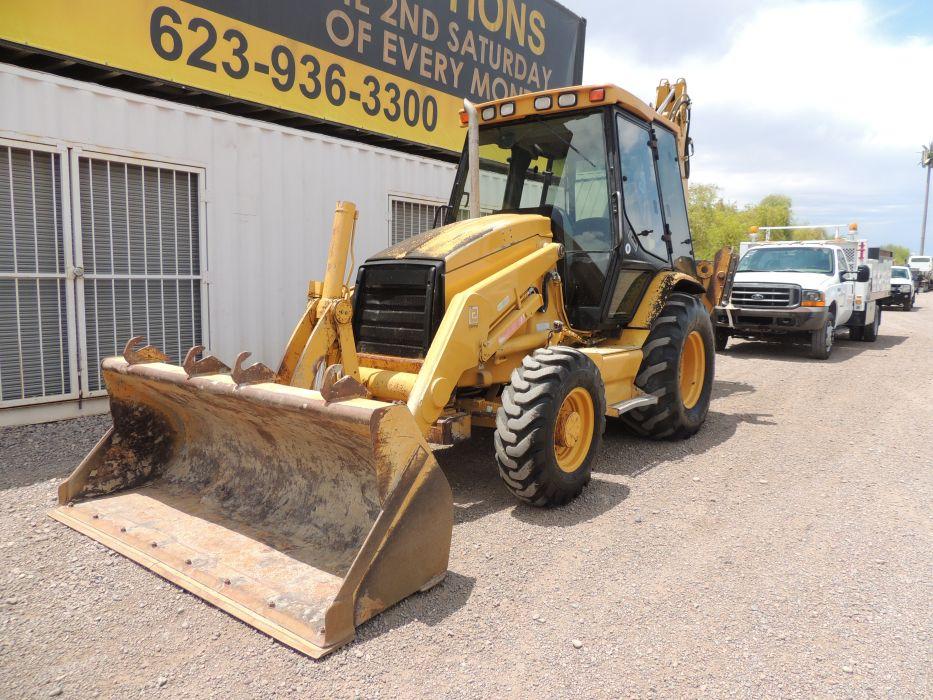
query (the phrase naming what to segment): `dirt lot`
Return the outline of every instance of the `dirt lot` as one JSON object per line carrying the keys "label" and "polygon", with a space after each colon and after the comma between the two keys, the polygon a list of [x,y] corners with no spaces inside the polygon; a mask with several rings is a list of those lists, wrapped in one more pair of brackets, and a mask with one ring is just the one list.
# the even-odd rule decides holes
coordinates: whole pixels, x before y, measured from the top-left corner
{"label": "dirt lot", "polygon": [[100,417],[0,432],[0,697],[128,697],[161,693],[173,697],[414,697],[577,697],[666,696],[930,697],[933,662],[933,529],[931,525],[933,408],[933,293],[912,312],[886,311],[880,340],[873,344],[841,340],[830,362],[809,361],[803,349],[739,341],[718,358],[714,400],[705,430],[685,443],[645,443],[610,425],[590,488],[571,506],[547,512],[516,505],[498,481],[489,436],[438,454],[455,494],[456,518],[449,575],[443,585],[409,599],[359,629],[358,641],[318,663],[298,654],[46,517],[58,483],[90,448],[109,421]]}

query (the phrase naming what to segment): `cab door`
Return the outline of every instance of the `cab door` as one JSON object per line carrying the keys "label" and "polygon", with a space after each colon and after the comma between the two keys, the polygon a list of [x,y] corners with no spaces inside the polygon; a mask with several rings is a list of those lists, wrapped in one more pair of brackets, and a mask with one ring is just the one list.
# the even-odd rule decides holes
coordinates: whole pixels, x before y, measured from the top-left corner
{"label": "cab door", "polygon": [[697,277],[691,232],[689,226],[680,159],[674,133],[656,122],[652,128],[664,223],[664,238],[671,252],[671,262],[674,269],[693,277]]}
{"label": "cab door", "polygon": [[844,253],[837,248],[835,252],[836,270],[833,288],[836,293],[835,299],[837,307],[836,320],[836,325],[840,326],[848,322],[854,310],[855,296],[855,283],[844,279],[844,274],[850,270]]}

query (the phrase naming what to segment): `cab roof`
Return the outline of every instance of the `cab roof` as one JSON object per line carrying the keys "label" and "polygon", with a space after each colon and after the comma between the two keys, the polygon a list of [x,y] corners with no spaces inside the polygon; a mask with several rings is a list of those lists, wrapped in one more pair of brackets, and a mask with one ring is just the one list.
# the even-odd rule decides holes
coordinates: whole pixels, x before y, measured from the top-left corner
{"label": "cab roof", "polygon": [[[614,104],[648,122],[659,122],[679,135],[680,129],[679,125],[659,113],[651,106],[630,92],[612,84],[592,85],[565,87],[523,94],[476,104],[479,124],[504,123],[521,119],[531,115],[546,115],[571,112]],[[466,126],[466,111],[460,111],[462,125]]]}

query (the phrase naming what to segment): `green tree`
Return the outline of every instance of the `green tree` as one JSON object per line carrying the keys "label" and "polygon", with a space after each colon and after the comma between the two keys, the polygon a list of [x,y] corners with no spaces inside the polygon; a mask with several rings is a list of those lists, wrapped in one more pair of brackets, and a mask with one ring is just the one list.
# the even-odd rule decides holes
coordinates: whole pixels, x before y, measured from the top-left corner
{"label": "green tree", "polygon": [[[795,224],[791,197],[777,193],[768,195],[755,204],[741,208],[735,203],[723,199],[719,186],[708,184],[692,184],[689,189],[688,208],[695,252],[698,259],[710,259],[722,246],[729,245],[737,248],[740,242],[748,239],[749,229],[754,226],[789,226]],[[824,229],[814,228],[791,231],[776,231],[772,233],[771,240],[808,240],[825,238]]]}
{"label": "green tree", "polygon": [[894,244],[886,244],[881,247],[891,252],[894,257],[894,265],[905,265],[910,254],[910,250],[907,247]]}

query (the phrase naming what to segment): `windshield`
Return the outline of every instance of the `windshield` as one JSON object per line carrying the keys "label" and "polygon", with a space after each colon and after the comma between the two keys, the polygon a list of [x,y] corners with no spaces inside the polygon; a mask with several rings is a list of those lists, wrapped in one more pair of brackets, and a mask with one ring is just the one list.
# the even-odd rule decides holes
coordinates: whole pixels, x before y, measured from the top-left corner
{"label": "windshield", "polygon": [[892,277],[899,278],[909,278],[909,274],[907,268],[892,268]]}
{"label": "windshield", "polygon": [[930,257],[913,257],[909,260],[910,264],[917,263],[923,263],[921,264],[929,263],[931,259]]}
{"label": "windshield", "polygon": [[800,272],[832,274],[833,268],[833,256],[831,250],[812,247],[785,247],[781,248],[755,248],[748,251],[740,261],[737,270],[743,272],[765,271],[770,272]]}
{"label": "windshield", "polygon": [[[563,229],[565,244],[569,250],[606,251],[612,249],[613,239],[609,215],[609,187],[603,111],[556,117],[524,119],[516,122],[480,127],[480,210],[482,215],[519,209],[540,209],[544,215],[552,216]],[[464,177],[464,196],[461,200],[458,218],[467,218],[470,189],[468,178]]]}

